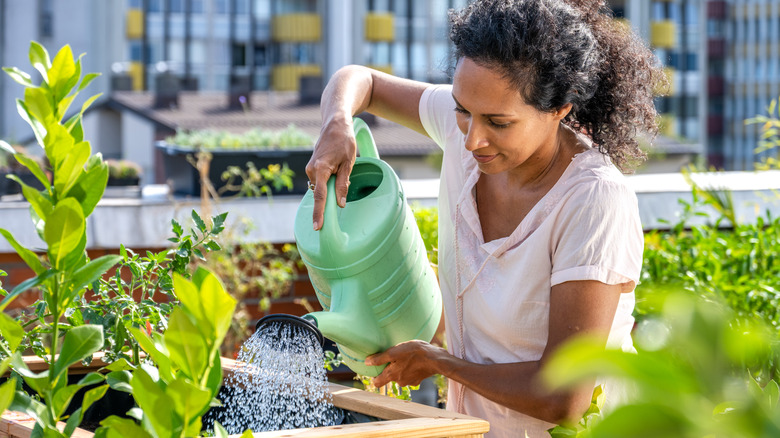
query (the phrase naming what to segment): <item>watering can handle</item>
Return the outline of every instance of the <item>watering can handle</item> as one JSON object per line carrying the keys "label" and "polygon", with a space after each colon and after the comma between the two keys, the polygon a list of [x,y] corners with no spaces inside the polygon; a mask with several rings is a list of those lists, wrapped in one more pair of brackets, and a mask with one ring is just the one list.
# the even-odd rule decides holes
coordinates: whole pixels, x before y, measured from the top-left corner
{"label": "watering can handle", "polygon": [[[337,218],[337,206],[335,190],[335,184],[336,176],[332,174],[327,183],[328,188],[323,219],[323,225],[320,231],[320,242],[329,242],[329,247],[333,250],[346,246],[347,234],[340,229]],[[353,120],[353,127],[359,152],[361,157],[379,158],[378,152],[372,135],[367,125],[362,119],[355,117]]]}
{"label": "watering can handle", "polygon": [[375,142],[367,124],[361,119],[357,117],[353,117],[353,127],[359,153],[361,157],[380,158],[376,147]]}

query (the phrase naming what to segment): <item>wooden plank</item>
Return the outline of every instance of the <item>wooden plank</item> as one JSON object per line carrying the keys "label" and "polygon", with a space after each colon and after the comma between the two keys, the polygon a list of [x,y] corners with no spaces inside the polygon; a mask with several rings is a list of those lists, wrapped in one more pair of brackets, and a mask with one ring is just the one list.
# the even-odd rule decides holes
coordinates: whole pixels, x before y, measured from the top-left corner
{"label": "wooden plank", "polygon": [[329,390],[333,397],[333,402],[335,406],[352,411],[388,420],[395,420],[411,418],[443,418],[476,420],[476,418],[455,412],[398,399],[345,386],[331,383]]}
{"label": "wooden plank", "polygon": [[[0,437],[19,438],[29,438],[35,425],[35,419],[28,415],[20,412],[12,411],[4,411],[0,417]],[[70,438],[94,438],[94,433],[85,430],[77,427]],[[58,421],[57,426],[62,432],[66,424]]]}
{"label": "wooden plank", "polygon": [[411,419],[385,421],[325,427],[254,433],[254,438],[269,438],[273,437],[282,438],[329,438],[333,437],[348,438],[420,438],[443,437],[481,437],[489,428],[486,421],[474,419],[469,420],[456,418],[409,418]]}

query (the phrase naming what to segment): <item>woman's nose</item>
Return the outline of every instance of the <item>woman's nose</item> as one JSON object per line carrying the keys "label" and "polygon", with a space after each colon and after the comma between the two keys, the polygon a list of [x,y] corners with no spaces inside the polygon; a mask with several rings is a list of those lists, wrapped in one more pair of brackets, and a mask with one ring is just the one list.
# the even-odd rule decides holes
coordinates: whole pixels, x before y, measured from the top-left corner
{"label": "woman's nose", "polygon": [[469,151],[474,151],[480,148],[487,146],[489,142],[487,140],[473,121],[468,123],[466,127],[465,136],[465,148]]}

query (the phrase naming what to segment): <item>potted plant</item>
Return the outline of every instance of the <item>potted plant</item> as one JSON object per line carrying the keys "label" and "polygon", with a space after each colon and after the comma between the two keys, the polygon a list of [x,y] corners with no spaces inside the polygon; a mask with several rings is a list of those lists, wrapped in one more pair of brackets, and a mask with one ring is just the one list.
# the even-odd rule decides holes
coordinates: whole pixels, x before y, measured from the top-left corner
{"label": "potted plant", "polygon": [[138,186],[140,181],[141,167],[136,163],[132,161],[124,159],[107,159],[106,162],[109,171],[108,186]]}
{"label": "potted plant", "polygon": [[[281,184],[275,183],[270,187],[273,194],[302,194],[308,189],[305,168],[313,149],[314,139],[292,124],[285,129],[280,131],[257,128],[242,134],[235,134],[210,130],[194,131],[179,131],[176,135],[156,144],[156,148],[161,151],[166,178],[170,181],[174,193],[180,195],[199,196],[201,192],[201,182],[205,176],[214,186],[215,192],[221,195],[233,195],[240,192],[241,185],[229,180],[243,173],[245,178],[264,169],[270,170],[287,175]],[[204,169],[203,159],[208,163]]]}

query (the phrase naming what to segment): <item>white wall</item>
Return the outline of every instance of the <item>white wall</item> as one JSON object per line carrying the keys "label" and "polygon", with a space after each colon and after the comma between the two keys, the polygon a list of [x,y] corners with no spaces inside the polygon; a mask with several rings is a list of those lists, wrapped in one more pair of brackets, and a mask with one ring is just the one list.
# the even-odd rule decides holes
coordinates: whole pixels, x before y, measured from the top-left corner
{"label": "white wall", "polygon": [[121,147],[122,157],[135,162],[140,165],[143,171],[141,179],[142,184],[154,183],[154,148],[155,134],[154,125],[147,120],[126,110],[121,117]]}

